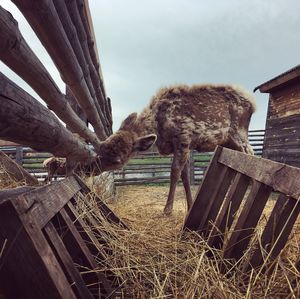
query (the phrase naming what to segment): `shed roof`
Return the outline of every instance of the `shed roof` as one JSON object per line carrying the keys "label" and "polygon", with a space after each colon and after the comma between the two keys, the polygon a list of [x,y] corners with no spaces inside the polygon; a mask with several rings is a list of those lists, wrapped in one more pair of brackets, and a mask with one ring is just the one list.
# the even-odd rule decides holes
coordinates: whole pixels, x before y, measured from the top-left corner
{"label": "shed roof", "polygon": [[261,93],[268,93],[273,90],[273,89],[282,85],[284,85],[288,82],[295,79],[300,78],[300,64],[291,69],[275,77],[260,85],[256,87],[255,86],[254,92],[259,89]]}

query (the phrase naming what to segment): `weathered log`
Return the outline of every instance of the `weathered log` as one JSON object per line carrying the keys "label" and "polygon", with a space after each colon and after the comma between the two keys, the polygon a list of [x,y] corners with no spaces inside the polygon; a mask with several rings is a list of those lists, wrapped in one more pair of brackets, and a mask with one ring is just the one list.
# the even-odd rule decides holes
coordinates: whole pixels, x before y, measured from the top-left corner
{"label": "weathered log", "polygon": [[103,113],[101,109],[97,100],[96,93],[93,86],[88,66],[78,37],[76,29],[72,22],[71,18],[68,12],[67,7],[64,1],[58,0],[53,0],[55,7],[65,32],[74,51],[77,60],[82,70],[84,77],[92,98],[96,107],[98,113],[105,130],[106,134],[109,135],[109,130],[107,127],[108,122]]}
{"label": "weathered log", "polygon": [[71,89],[74,95],[77,99],[81,107],[85,112],[89,120],[93,126],[98,137],[103,140],[107,137],[103,126],[84,78],[81,68],[76,58],[73,50],[60,21],[53,3],[51,0],[42,0],[38,1],[24,0],[13,0],[33,29],[55,63],[61,75],[63,80]]}
{"label": "weathered log", "polygon": [[93,159],[97,155],[89,147],[74,136],[71,132],[67,130],[54,114],[41,104],[35,99],[2,74],[0,72],[0,138],[10,141],[16,142],[20,144],[29,146],[38,151],[44,151],[51,152],[54,156],[67,157],[72,160],[77,161],[88,161]]}
{"label": "weathered log", "polygon": [[61,120],[68,124],[70,130],[77,133],[85,139],[89,141],[97,148],[100,142],[95,133],[89,130],[86,125],[79,118],[74,112],[57,86],[46,69],[30,48],[19,31],[17,22],[9,12],[0,7],[0,37],[1,41],[0,48],[0,59],[30,85],[40,96],[47,104],[49,108],[55,112]]}
{"label": "weathered log", "polygon": [[103,97],[105,104],[105,106],[106,114],[110,124],[110,130],[112,133],[112,116],[111,111],[109,108],[109,103],[107,98],[105,89],[103,76],[101,66],[99,60],[99,54],[98,54],[96,41],[94,29],[92,20],[89,6],[88,1],[78,0],[77,1],[77,3],[82,21],[83,24],[87,35],[89,51],[94,62],[95,67],[97,68],[97,72],[100,78],[100,84]]}
{"label": "weathered log", "polygon": [[4,153],[0,150],[0,165],[8,175],[18,182],[23,182],[23,181],[28,185],[38,185],[38,180],[26,171],[23,167],[19,165]]}
{"label": "weathered log", "polygon": [[105,118],[109,128],[109,130],[111,126],[111,122],[110,118],[107,114],[105,103],[105,92],[101,86],[101,79],[99,76],[98,70],[96,68],[91,57],[88,42],[87,34],[84,27],[77,5],[76,0],[65,0],[68,10],[69,14],[75,27],[76,27],[77,33],[88,67],[90,75],[96,96],[101,109],[104,113]]}
{"label": "weathered log", "polygon": [[[79,105],[71,90],[67,85],[66,88],[66,99],[74,111],[83,122],[88,126],[88,120],[86,116],[86,115]],[[67,127],[68,129],[68,124]]]}

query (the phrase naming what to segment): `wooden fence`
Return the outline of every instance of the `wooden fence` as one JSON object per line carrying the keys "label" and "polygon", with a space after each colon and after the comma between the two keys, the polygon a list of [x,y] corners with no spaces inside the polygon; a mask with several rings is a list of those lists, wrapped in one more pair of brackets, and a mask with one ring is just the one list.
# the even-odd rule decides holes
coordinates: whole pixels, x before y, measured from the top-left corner
{"label": "wooden fence", "polygon": [[[140,154],[129,161],[129,163],[123,168],[114,172],[116,185],[152,184],[169,183],[169,179],[172,160],[172,156],[162,156],[157,152],[148,152]],[[42,162],[47,158],[51,156],[49,153],[38,153],[27,147],[27,148],[11,146],[7,147],[0,147],[4,152],[14,159],[30,173],[34,174],[40,180],[44,179],[46,175],[46,171],[42,166]],[[195,184],[200,182],[211,158],[212,153],[202,153],[192,152],[191,155],[190,171],[191,183]],[[263,147],[264,135],[264,130],[249,131],[249,140],[251,145],[252,145],[256,155],[261,156]]]}
{"label": "wooden fence", "polygon": [[[300,169],[266,159],[262,159],[218,146],[197,194],[196,198],[185,222],[184,229],[199,232],[208,242],[212,248],[222,249],[225,259],[233,259],[238,262],[243,261],[242,268],[244,272],[265,266],[276,258],[286,243],[300,212]],[[278,196],[271,213],[267,221],[260,221],[268,199],[274,195],[273,191],[276,191]],[[259,224],[262,229],[262,233],[258,240],[254,238],[255,229]],[[251,250],[246,250],[251,243]]]}

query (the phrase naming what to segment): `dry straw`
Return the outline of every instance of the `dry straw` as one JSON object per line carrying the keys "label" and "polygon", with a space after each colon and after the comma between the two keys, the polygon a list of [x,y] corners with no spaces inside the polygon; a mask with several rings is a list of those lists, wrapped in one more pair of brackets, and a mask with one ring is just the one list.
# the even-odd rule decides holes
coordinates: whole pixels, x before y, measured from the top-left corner
{"label": "dry straw", "polygon": [[[300,289],[299,285],[300,275],[294,264],[300,258],[300,220],[297,221],[287,245],[276,261],[272,265],[268,265],[273,271],[269,273],[263,272],[252,272],[246,281],[239,268],[227,261],[228,271],[225,275],[221,273],[219,268],[223,261],[221,251],[214,251],[195,233],[180,239],[183,221],[186,214],[183,191],[180,187],[178,198],[175,202],[174,214],[170,217],[163,217],[162,212],[169,187],[137,187],[129,186],[117,188],[117,200],[110,202],[109,207],[129,226],[128,230],[112,225],[102,216],[97,207],[97,203],[93,194],[85,198],[78,199],[78,207],[79,217],[94,224],[87,229],[100,232],[98,237],[106,242],[95,243],[105,254],[105,268],[103,268],[103,259],[97,258],[99,265],[98,271],[109,270],[119,277],[121,284],[121,298],[300,298]],[[16,187],[20,183],[16,183],[6,176],[5,180],[1,179],[0,188]],[[270,214],[274,203],[270,203],[265,210],[265,218]],[[261,232],[260,228],[256,232],[258,239]],[[206,255],[210,251],[210,258]],[[265,219],[261,219],[263,224]]]}
{"label": "dry straw", "polygon": [[[130,227],[128,231],[107,223],[96,208],[96,203],[91,197],[87,204],[81,201],[80,214],[84,219],[93,218],[97,230],[105,232],[104,238],[109,248],[106,258],[107,269],[114,272],[123,281],[122,290],[122,298],[299,298],[300,290],[297,281],[300,277],[299,273],[295,267],[295,262],[300,256],[300,220],[296,223],[291,237],[285,249],[277,260],[267,267],[266,272],[252,272],[246,280],[240,269],[242,268],[226,262],[229,271],[224,275],[219,270],[220,264],[224,263],[221,251],[212,250],[202,238],[195,233],[180,239],[182,226],[185,215],[185,209],[182,189],[179,195],[180,199],[176,201],[173,217],[163,217],[162,212],[168,187],[135,187],[131,186],[118,188],[118,200],[109,204],[115,213]],[[264,218],[267,218],[271,211],[273,203],[266,207]],[[258,238],[262,230],[258,229],[256,233]],[[262,219],[262,226],[266,219]],[[210,257],[206,256],[209,251]],[[241,260],[241,265],[245,262]]]}

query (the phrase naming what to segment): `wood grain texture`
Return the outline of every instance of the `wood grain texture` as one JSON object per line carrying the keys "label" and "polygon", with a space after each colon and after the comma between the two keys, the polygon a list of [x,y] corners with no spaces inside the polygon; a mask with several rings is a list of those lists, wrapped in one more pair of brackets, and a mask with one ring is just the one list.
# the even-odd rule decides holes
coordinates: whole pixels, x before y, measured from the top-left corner
{"label": "wood grain texture", "polygon": [[1,222],[0,229],[0,244],[6,244],[0,262],[0,274],[1,288],[4,292],[7,298],[19,298],[30,299],[34,298],[41,299],[60,299],[65,298],[76,299],[75,295],[70,287],[64,274],[50,247],[42,233],[35,224],[34,220],[27,215],[20,217],[15,209],[12,201],[7,201],[0,206],[0,218]]}
{"label": "wood grain texture", "polygon": [[64,127],[54,114],[1,73],[0,74],[0,138],[26,145],[38,151],[44,151],[51,152],[54,156],[67,157],[75,161],[83,161],[87,162],[96,156],[95,152],[88,147],[88,145],[83,143]]}
{"label": "wood grain texture", "polygon": [[240,152],[235,151],[225,148],[224,147],[219,159],[219,163],[221,163],[262,183],[274,188],[275,191],[279,191],[292,197],[297,198],[300,196],[300,169],[295,167],[265,159],[252,156],[244,154]]}
{"label": "wood grain texture", "polygon": [[0,48],[0,59],[28,83],[47,104],[50,109],[54,111],[61,120],[68,124],[70,129],[89,141],[97,147],[99,143],[99,140],[95,134],[90,130],[86,126],[74,112],[44,66],[30,48],[19,31],[17,22],[13,18],[10,13],[0,7],[0,38],[2,41]]}
{"label": "wood grain texture", "polygon": [[102,140],[107,137],[104,128],[97,111],[87,85],[84,79],[83,73],[79,64],[76,58],[73,50],[60,21],[52,1],[42,0],[38,1],[22,0],[13,0],[13,1],[22,13],[37,35],[56,65],[61,75],[63,80],[71,89],[73,93],[88,117],[89,120],[93,126],[98,137]]}

